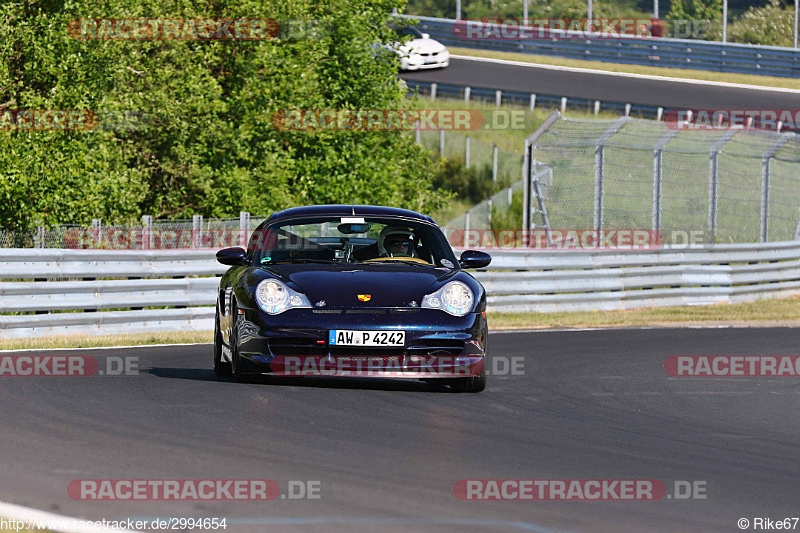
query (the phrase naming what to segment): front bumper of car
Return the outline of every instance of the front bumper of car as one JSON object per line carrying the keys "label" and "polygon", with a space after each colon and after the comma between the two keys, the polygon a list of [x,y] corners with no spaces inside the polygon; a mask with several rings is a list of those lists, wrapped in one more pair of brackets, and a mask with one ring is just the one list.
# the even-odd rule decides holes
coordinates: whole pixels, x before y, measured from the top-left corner
{"label": "front bumper of car", "polygon": [[450,53],[445,50],[437,53],[426,54],[412,53],[405,57],[401,57],[401,70],[416,70],[437,68],[441,68],[449,66]]}
{"label": "front bumper of car", "polygon": [[[277,315],[269,315],[258,309],[244,309],[244,314],[238,317],[239,354],[253,364],[254,371],[296,376],[354,376],[429,379],[479,376],[483,372],[487,330],[484,313],[474,312],[461,317],[454,317],[440,310],[413,308],[359,308],[355,309],[293,309]],[[329,345],[329,330],[405,331],[405,345],[401,347],[361,347]]]}

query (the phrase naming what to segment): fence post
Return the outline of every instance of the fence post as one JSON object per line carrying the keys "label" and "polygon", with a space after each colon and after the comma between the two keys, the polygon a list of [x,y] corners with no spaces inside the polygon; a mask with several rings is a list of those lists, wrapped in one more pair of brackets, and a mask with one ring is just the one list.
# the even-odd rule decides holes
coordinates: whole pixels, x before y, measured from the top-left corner
{"label": "fence post", "polygon": [[239,238],[240,245],[243,249],[247,247],[247,239],[249,231],[250,225],[250,213],[246,211],[240,211],[239,224],[240,233]]}
{"label": "fence post", "polygon": [[626,116],[618,118],[596,141],[595,150],[595,166],[594,229],[598,230],[602,229],[603,223],[603,216],[604,206],[603,202],[604,190],[604,146],[612,136],[618,132],[627,121],[631,120]]}
{"label": "fence post", "polygon": [[530,111],[534,111],[535,109],[536,99],[536,95],[535,93],[531,93],[530,98]]}
{"label": "fence post", "polygon": [[420,121],[416,121],[415,126],[415,141],[417,144],[421,144],[421,125]]}
{"label": "fence post", "polygon": [[470,137],[466,135],[465,140],[465,168],[469,169],[470,165]]}
{"label": "fence post", "polygon": [[496,107],[500,107],[501,105],[502,96],[502,92],[501,90],[497,90],[496,93]]}
{"label": "fence post", "polygon": [[594,115],[598,115],[600,110],[600,102],[599,100],[595,100],[594,103]]}
{"label": "fence post", "polygon": [[714,243],[716,239],[717,223],[718,185],[718,157],[720,149],[738,132],[735,130],[730,130],[717,140],[712,146],[710,150],[709,163],[709,191],[708,226],[708,235],[707,242]]}
{"label": "fence post", "polygon": [[488,200],[488,227],[487,229],[491,230],[492,226],[492,219],[493,201],[491,197]]}
{"label": "fence post", "polygon": [[468,245],[468,235],[470,227],[470,211],[468,210],[465,214],[465,225],[464,238],[464,242],[463,246],[466,248]]}
{"label": "fence post", "polygon": [[657,116],[656,120],[659,121],[661,121],[663,116],[663,107],[658,107],[657,112]]}
{"label": "fence post", "polygon": [[631,105],[630,103],[626,103],[625,108],[625,115],[627,118],[630,114],[631,109]]}
{"label": "fence post", "polygon": [[562,114],[566,112],[567,101],[567,97],[562,97],[561,100],[561,112]]}
{"label": "fence post", "polygon": [[467,86],[468,87],[465,87],[464,99],[465,103],[469,103],[471,94],[471,87]]}
{"label": "fence post", "polygon": [[771,162],[771,157],[766,157],[762,159],[762,178],[760,214],[760,242],[767,242],[768,230],[769,198],[770,160]]}
{"label": "fence post", "polygon": [[432,83],[431,86],[431,100],[434,101],[436,100],[437,87],[437,83]]}
{"label": "fence post", "polygon": [[777,153],[784,144],[786,144],[791,137],[790,135],[782,135],[772,146],[763,153],[762,164],[762,179],[760,229],[760,242],[767,242],[768,238],[769,206],[770,201],[769,196],[771,158]]}
{"label": "fence post", "polygon": [[654,146],[653,175],[653,190],[652,213],[652,231],[660,231],[661,227],[662,203],[663,163],[663,150],[667,143],[677,134],[677,130],[670,130],[658,140]]}
{"label": "fence post", "polygon": [[143,250],[148,250],[153,248],[153,221],[151,215],[142,215],[142,233],[141,237],[142,247]]}
{"label": "fence post", "polygon": [[45,227],[37,224],[36,231],[34,238],[34,248],[45,248]]}
{"label": "fence post", "polygon": [[92,230],[93,244],[95,248],[99,247],[101,238],[101,233],[102,221],[99,217],[95,219],[92,219],[91,226],[92,224]]}
{"label": "fence post", "polygon": [[497,180],[498,166],[498,148],[496,144],[493,144],[492,155],[492,176],[493,184],[496,184]]}
{"label": "fence post", "polygon": [[202,215],[193,215],[192,238],[192,248],[199,248],[201,243],[202,237],[202,229],[203,219]]}
{"label": "fence post", "polygon": [[444,158],[445,154],[445,130],[441,128],[440,133],[440,157]]}

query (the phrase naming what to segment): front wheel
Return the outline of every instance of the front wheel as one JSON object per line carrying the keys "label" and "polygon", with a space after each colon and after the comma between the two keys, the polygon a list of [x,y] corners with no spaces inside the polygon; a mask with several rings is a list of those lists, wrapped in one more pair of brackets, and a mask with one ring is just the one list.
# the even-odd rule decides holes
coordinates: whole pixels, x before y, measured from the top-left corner
{"label": "front wheel", "polygon": [[217,376],[230,376],[232,371],[230,362],[222,361],[222,341],[219,324],[219,310],[215,315],[214,342],[214,352],[213,357],[214,371]]}
{"label": "front wheel", "polygon": [[487,380],[485,365],[484,367],[479,375],[465,378],[456,378],[450,383],[450,387],[453,392],[464,393],[477,393],[482,391],[486,388]]}

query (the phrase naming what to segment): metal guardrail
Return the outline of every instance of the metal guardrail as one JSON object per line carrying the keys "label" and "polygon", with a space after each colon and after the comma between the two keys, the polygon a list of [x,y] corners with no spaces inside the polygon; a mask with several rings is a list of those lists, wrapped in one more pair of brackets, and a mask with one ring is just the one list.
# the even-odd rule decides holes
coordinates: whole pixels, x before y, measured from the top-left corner
{"label": "metal guardrail", "polygon": [[755,74],[784,77],[800,77],[800,50],[788,48],[732,43],[664,38],[611,38],[595,39],[559,38],[516,40],[503,40],[497,39],[475,40],[461,39],[453,31],[455,20],[416,16],[405,17],[420,20],[416,27],[447,46],[554,56],[587,60],[675,68],[684,68],[732,73]]}
{"label": "metal guardrail", "polygon": [[[757,300],[800,292],[800,241],[759,244],[722,244],[692,247],[667,246],[656,250],[492,250],[492,270],[474,272],[488,292],[489,310],[507,312],[540,312],[625,309],[676,305],[696,305]],[[212,330],[218,275],[227,268],[215,262],[213,250],[125,251],[26,249],[4,249],[0,251],[0,267],[4,280],[0,282],[0,338],[11,338],[81,334],[109,334],[184,330],[205,331]]]}
{"label": "metal guardrail", "polygon": [[618,115],[631,116],[661,120],[664,115],[664,107],[638,104],[632,104],[628,102],[599,100],[568,97],[542,93],[525,93],[517,91],[501,90],[472,86],[437,83],[418,80],[404,80],[410,93],[434,97],[464,100],[467,93],[472,101],[492,102],[498,105],[510,105],[523,106],[532,110],[536,108],[549,109],[559,109],[563,112],[567,109],[572,109],[592,112],[596,115],[601,111]]}

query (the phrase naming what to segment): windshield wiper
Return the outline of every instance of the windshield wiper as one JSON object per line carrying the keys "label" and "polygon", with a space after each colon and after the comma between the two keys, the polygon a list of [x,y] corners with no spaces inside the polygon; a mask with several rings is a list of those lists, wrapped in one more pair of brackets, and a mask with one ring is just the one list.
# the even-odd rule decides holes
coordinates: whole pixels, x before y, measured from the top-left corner
{"label": "windshield wiper", "polygon": [[341,263],[338,261],[322,259],[299,258],[294,260],[278,261],[262,263],[262,265],[293,264],[309,263],[324,264],[336,264]]}
{"label": "windshield wiper", "polygon": [[422,263],[418,261],[411,260],[399,258],[381,258],[381,261],[375,261],[367,260],[363,263],[373,264],[377,264],[389,262],[397,262],[409,265],[427,267],[435,266],[428,263]]}

